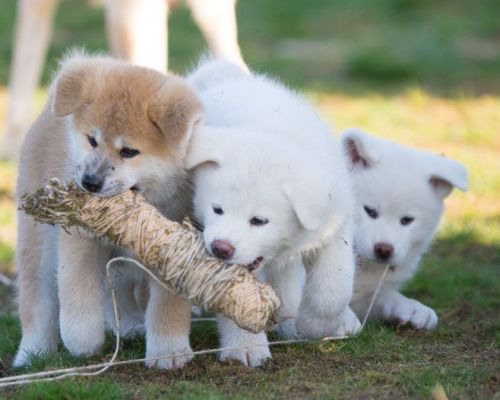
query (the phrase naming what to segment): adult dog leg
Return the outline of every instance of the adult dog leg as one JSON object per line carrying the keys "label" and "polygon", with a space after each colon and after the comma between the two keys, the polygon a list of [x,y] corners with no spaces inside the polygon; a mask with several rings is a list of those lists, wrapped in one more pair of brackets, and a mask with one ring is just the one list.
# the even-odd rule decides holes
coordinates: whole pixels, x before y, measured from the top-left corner
{"label": "adult dog leg", "polygon": [[243,60],[238,42],[237,34],[236,7],[236,0],[187,0],[193,15],[196,22],[213,52],[216,57],[230,61],[240,65],[243,69],[247,70],[248,68]]}
{"label": "adult dog leg", "polygon": [[58,0],[19,0],[14,46],[14,52],[10,70],[9,97],[7,108],[5,135],[0,146],[0,157],[11,159],[16,159],[24,136],[31,123],[32,100],[39,81],[47,50],[49,40],[51,35],[53,18]]}
{"label": "adult dog leg", "polygon": [[167,23],[168,5],[166,0],[105,0],[106,11],[107,31],[113,56],[127,60],[135,64],[152,68],[165,73],[167,69]]}

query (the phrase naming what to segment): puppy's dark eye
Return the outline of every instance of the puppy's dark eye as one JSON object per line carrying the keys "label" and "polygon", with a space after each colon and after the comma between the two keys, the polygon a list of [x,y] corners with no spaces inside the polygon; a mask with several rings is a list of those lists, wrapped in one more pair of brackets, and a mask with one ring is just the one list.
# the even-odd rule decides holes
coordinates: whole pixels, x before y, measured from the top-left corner
{"label": "puppy's dark eye", "polygon": [[123,158],[132,158],[140,154],[140,151],[136,149],[132,149],[127,147],[125,147],[120,150],[120,156]]}
{"label": "puppy's dark eye", "polygon": [[96,140],[93,136],[87,135],[88,141],[92,148],[96,148],[98,144]]}
{"label": "puppy's dark eye", "polygon": [[364,209],[367,214],[370,218],[374,219],[378,218],[379,215],[377,211],[374,209],[367,206],[364,206]]}
{"label": "puppy's dark eye", "polygon": [[261,226],[266,224],[269,222],[268,219],[259,217],[252,217],[249,222],[253,226]]}
{"label": "puppy's dark eye", "polygon": [[223,209],[219,206],[213,206],[213,210],[215,214],[219,215],[223,215],[224,213]]}
{"label": "puppy's dark eye", "polygon": [[400,221],[401,225],[405,226],[411,224],[414,220],[416,218],[409,216],[403,216]]}

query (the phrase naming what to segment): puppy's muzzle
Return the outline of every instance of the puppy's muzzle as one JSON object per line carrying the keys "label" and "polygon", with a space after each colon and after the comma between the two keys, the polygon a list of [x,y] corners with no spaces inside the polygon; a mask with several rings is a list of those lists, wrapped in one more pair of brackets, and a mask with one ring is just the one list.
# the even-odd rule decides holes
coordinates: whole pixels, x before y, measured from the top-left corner
{"label": "puppy's muzzle", "polygon": [[88,190],[88,191],[93,193],[97,193],[101,191],[104,185],[104,178],[95,174],[84,174],[81,183],[84,189]]}
{"label": "puppy's muzzle", "polygon": [[394,247],[390,244],[386,243],[377,243],[374,247],[374,252],[378,260],[385,261],[389,260],[389,259],[392,255],[394,251]]}
{"label": "puppy's muzzle", "polygon": [[231,259],[234,254],[235,249],[234,248],[229,242],[221,240],[215,240],[211,245],[211,250],[214,255],[219,258],[223,260],[227,260]]}

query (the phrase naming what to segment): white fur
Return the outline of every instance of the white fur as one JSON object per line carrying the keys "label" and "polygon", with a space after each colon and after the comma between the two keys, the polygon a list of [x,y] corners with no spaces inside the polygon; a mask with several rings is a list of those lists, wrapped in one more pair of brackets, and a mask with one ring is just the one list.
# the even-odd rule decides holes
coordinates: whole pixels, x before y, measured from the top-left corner
{"label": "white fur", "polygon": [[[402,284],[412,278],[417,269],[420,259],[430,244],[444,209],[444,199],[455,186],[463,190],[468,190],[468,180],[467,171],[464,166],[457,162],[428,152],[412,149],[369,135],[358,130],[350,130],[343,134],[343,142],[352,172],[352,179],[356,197],[355,251],[359,256],[359,263],[352,306],[360,318],[363,318],[384,266],[388,263],[394,267],[389,274],[375,303],[372,316],[383,320],[407,324],[419,329],[433,329],[438,321],[435,311],[419,302],[405,297],[398,291]],[[373,247],[378,243],[387,243],[394,247],[393,255],[385,261],[376,258]],[[364,210],[365,205],[377,211],[378,217],[374,219]],[[408,225],[402,225],[401,221],[402,217],[411,217],[415,219]]]}
{"label": "white fur", "polygon": [[[28,330],[23,331],[22,339],[13,364],[16,368],[28,363],[31,356],[47,352],[56,351],[58,338],[58,319],[59,305],[56,282],[58,253],[57,242],[58,233],[57,228],[46,226],[36,228],[42,230],[45,237],[53,240],[50,240],[51,245],[43,247],[42,255],[40,261],[40,282],[38,282],[39,290],[40,295],[37,300],[33,314],[37,320]],[[18,222],[20,226],[34,223],[25,216],[19,215],[19,220]],[[28,248],[34,244],[30,243],[23,243],[21,247]],[[20,227],[20,232],[22,236],[22,230]]]}
{"label": "white fur", "polygon": [[[348,306],[351,298],[354,274],[354,263],[352,247],[352,197],[348,173],[339,145],[326,125],[306,101],[277,82],[262,76],[252,75],[232,64],[218,61],[201,65],[189,78],[204,103],[207,127],[195,133],[187,164],[187,168],[196,168],[194,206],[196,216],[204,226],[203,236],[209,251],[213,240],[229,241],[236,250],[230,262],[249,264],[261,256],[266,267],[290,269],[299,257],[306,260],[307,276],[302,303],[295,299],[287,300],[286,312],[297,316],[297,328],[300,333],[312,338],[356,332],[361,325]],[[266,225],[254,226],[248,222],[253,217],[270,220]],[[214,214],[213,206],[222,207],[224,215]],[[282,278],[275,274],[273,280],[278,288]],[[285,329],[287,335],[295,335],[293,327]],[[289,283],[295,290],[302,285]]]}
{"label": "white fur", "polygon": [[171,356],[171,358],[163,358],[156,360],[149,360],[145,361],[146,366],[151,367],[155,367],[161,369],[166,369],[181,368],[193,358],[193,356],[188,354],[192,352],[189,341],[189,337],[183,335],[178,337],[161,335],[156,335],[150,331],[147,331],[146,346],[146,358],[151,358],[165,356]]}
{"label": "white fur", "polygon": [[296,320],[306,279],[304,264],[301,257],[297,257],[290,261],[289,265],[282,266],[271,263],[266,265],[266,276],[268,283],[273,286],[280,298],[281,304],[278,314],[278,318],[282,321],[275,327],[275,331],[283,338],[292,339],[299,337],[296,327]]}
{"label": "white fur", "polygon": [[[255,334],[244,330],[240,328],[231,320],[225,317],[219,315],[217,318],[218,325],[220,332],[220,348],[233,347],[236,349],[227,350],[223,350],[218,357],[222,360],[231,359],[237,360],[248,366],[253,367],[262,365],[266,360],[271,358],[271,354],[268,345],[266,334],[262,332]],[[258,345],[254,347],[246,347],[253,345]]]}

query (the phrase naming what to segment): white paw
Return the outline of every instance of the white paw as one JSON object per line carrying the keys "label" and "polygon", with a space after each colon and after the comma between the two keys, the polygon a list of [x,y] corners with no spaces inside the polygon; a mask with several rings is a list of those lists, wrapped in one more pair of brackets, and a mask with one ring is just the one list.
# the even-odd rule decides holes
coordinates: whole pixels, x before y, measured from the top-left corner
{"label": "white paw", "polygon": [[150,368],[154,367],[160,369],[174,369],[184,367],[189,361],[193,359],[192,350],[190,345],[188,336],[180,336],[176,337],[170,336],[158,336],[150,334],[147,334],[146,348],[146,358],[152,358],[166,356],[168,357],[152,360],[146,360],[145,365]]}
{"label": "white paw", "polygon": [[29,335],[23,335],[23,337],[20,346],[13,363],[13,367],[21,367],[27,365],[31,359],[32,356],[42,355],[52,351],[56,351],[57,347],[55,340],[47,340],[43,338],[29,337]]}
{"label": "white paw", "polygon": [[403,325],[410,324],[413,328],[429,330],[434,329],[438,322],[438,317],[434,310],[415,300],[403,297],[399,297],[397,300],[389,301],[383,305],[383,316],[385,320]]}
{"label": "white paw", "polygon": [[347,307],[341,315],[340,315],[336,321],[337,325],[336,335],[341,336],[350,336],[355,334],[359,332],[361,328],[361,324],[358,318],[351,308]]}
{"label": "white paw", "polygon": [[359,320],[352,310],[347,306],[341,314],[336,317],[325,318],[323,317],[317,317],[304,312],[298,316],[296,323],[298,333],[307,338],[314,339],[318,339],[326,337],[351,336],[359,332],[361,328],[361,324]]}
{"label": "white paw", "polygon": [[[247,366],[252,367],[257,367],[263,365],[267,360],[271,358],[271,354],[269,348],[267,344],[254,347],[241,349],[225,350],[220,353],[219,359],[222,361],[230,359],[231,360],[236,360]],[[247,346],[251,344],[247,343],[245,344],[241,344],[241,346]]]}
{"label": "white paw", "polygon": [[88,321],[87,325],[83,319],[75,323],[67,321],[63,322],[61,318],[61,337],[65,346],[72,355],[89,356],[96,354],[102,347],[104,343],[105,337],[104,321]]}
{"label": "white paw", "polygon": [[289,340],[291,339],[295,339],[300,338],[300,336],[297,331],[295,318],[289,318],[291,319],[286,319],[278,324],[274,329],[275,332],[281,337]]}
{"label": "white paw", "polygon": [[218,315],[217,317],[220,336],[220,348],[231,348],[223,351],[219,354],[219,360],[233,359],[239,361],[245,365],[252,367],[256,367],[262,365],[266,360],[271,358],[271,354],[269,349],[267,337],[264,331],[256,334],[247,331],[240,328],[229,318]]}
{"label": "white paw", "polygon": [[27,348],[20,348],[17,353],[14,360],[13,365],[13,367],[21,367],[27,365],[31,355],[37,353],[32,350]]}
{"label": "white paw", "polygon": [[266,360],[270,359],[271,355],[266,334],[263,332],[255,334],[254,334],[242,330],[224,334],[221,338],[221,347],[224,348],[229,347],[234,349],[223,350],[218,357],[222,361],[229,359],[237,360],[247,366],[254,367],[260,366],[264,364]]}

